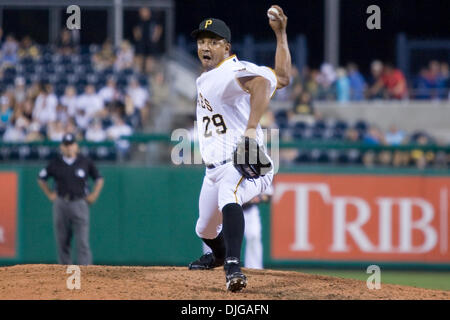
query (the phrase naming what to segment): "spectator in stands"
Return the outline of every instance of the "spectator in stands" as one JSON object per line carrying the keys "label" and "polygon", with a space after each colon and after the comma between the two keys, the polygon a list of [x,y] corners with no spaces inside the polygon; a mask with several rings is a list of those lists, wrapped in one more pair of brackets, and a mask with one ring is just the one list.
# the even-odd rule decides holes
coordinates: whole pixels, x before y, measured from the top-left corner
{"label": "spectator in stands", "polygon": [[336,77],[337,75],[335,87],[336,87],[336,98],[338,102],[345,103],[349,101],[350,99],[350,82],[347,76],[346,70],[343,68],[338,68],[336,72]]}
{"label": "spectator in stands", "polygon": [[300,122],[301,121],[306,122],[310,124],[314,122],[314,117],[315,113],[312,98],[310,92],[302,91],[297,98],[294,99],[292,111],[288,113],[288,118],[290,123]]}
{"label": "spectator in stands", "polygon": [[32,99],[30,100],[35,101],[38,96],[41,92],[41,89],[42,83],[38,81],[33,81],[30,86],[27,87],[26,91],[26,95],[27,99]]}
{"label": "spectator in stands", "polygon": [[371,64],[371,77],[369,83],[370,87],[367,92],[367,97],[370,99],[382,99],[384,96],[384,88],[382,84],[381,79],[383,71],[383,64],[382,62],[378,60],[374,60]]}
{"label": "spectator in stands", "polygon": [[33,114],[34,102],[31,98],[27,98],[23,104],[21,106],[21,115],[24,117],[31,123],[33,119]]}
{"label": "spectator in stands", "polygon": [[56,117],[56,107],[58,103],[57,98],[52,92],[52,89],[51,85],[42,83],[40,86],[40,93],[36,99],[34,106],[33,113],[33,120],[36,120],[43,130],[49,122],[55,121]]}
{"label": "spectator in stands", "polygon": [[24,78],[20,76],[21,77],[16,77],[14,84],[15,84],[14,89],[14,97],[15,101],[17,104],[21,104],[25,102],[26,98],[26,85],[25,87],[26,82]]}
{"label": "spectator in stands", "polygon": [[71,55],[77,51],[77,45],[76,40],[73,33],[72,32],[76,30],[71,31],[65,28],[63,28],[60,35],[57,46],[58,48],[58,53],[62,54],[63,55]]}
{"label": "spectator in stands", "polygon": [[390,62],[384,65],[381,81],[377,85],[385,88],[385,98],[390,99],[403,99],[407,98],[408,91],[407,90],[407,85],[406,80],[403,74],[399,69],[395,69]]}
{"label": "spectator in stands", "polygon": [[319,92],[318,99],[322,99],[329,100],[334,98],[333,86],[337,78],[335,70],[333,66],[329,63],[324,63],[321,65],[320,72],[316,79],[319,85]]}
{"label": "spectator in stands", "polygon": [[44,131],[41,125],[36,121],[32,121],[25,129],[26,129],[26,136],[25,141],[28,142],[41,141],[44,139],[44,135],[42,132]]}
{"label": "spectator in stands", "polygon": [[431,92],[433,85],[429,80],[429,73],[427,68],[421,68],[419,73],[415,80],[414,81],[414,87],[415,93],[414,95],[415,99],[420,99],[420,100],[424,99],[426,100],[431,98]]}
{"label": "spectator in stands", "polygon": [[151,102],[155,105],[160,105],[168,101],[170,97],[170,87],[165,79],[166,77],[164,71],[160,70],[153,74],[150,78],[148,91],[151,92]]}
{"label": "spectator in stands", "polygon": [[105,140],[107,138],[105,130],[103,129],[101,120],[98,118],[94,118],[90,123],[87,130],[86,129],[85,138],[87,141],[96,142],[101,142]]}
{"label": "spectator in stands", "polygon": [[88,116],[88,115],[85,109],[81,107],[77,107],[76,113],[74,117],[75,123],[77,128],[83,133],[87,128],[89,123],[92,118]]}
{"label": "spectator in stands", "polygon": [[[434,152],[430,151],[425,151],[421,149],[415,149],[411,151],[411,159],[415,166],[420,169],[423,169],[432,163],[435,157],[435,156]],[[430,144],[430,140],[428,136],[427,135],[422,133],[423,134],[419,134],[415,141],[416,144],[420,146],[424,146]]]}
{"label": "spectator in stands", "polygon": [[66,109],[66,110],[69,117],[73,117],[76,115],[78,102],[78,98],[76,92],[76,88],[70,85],[65,88],[65,90],[64,95],[60,97],[60,104],[67,108]]}
{"label": "spectator in stands", "polygon": [[62,104],[60,103],[58,103],[56,109],[55,121],[58,121],[63,123],[63,124],[67,123],[69,117],[68,112],[68,108]]}
{"label": "spectator in stands", "polygon": [[33,41],[30,36],[26,35],[22,40],[19,46],[18,54],[19,58],[23,59],[24,58],[30,58],[34,60],[35,60],[40,57],[40,52],[39,48]]}
{"label": "spectator in stands", "polygon": [[127,156],[129,151],[130,145],[129,141],[121,139],[120,138],[124,136],[130,136],[133,132],[132,128],[126,124],[122,113],[118,111],[114,111],[112,117],[113,125],[106,129],[107,138],[111,140],[116,141],[116,145],[120,156],[125,157]]}
{"label": "spectator in stands", "polygon": [[96,92],[94,85],[88,84],[85,88],[85,92],[78,98],[77,103],[77,110],[82,112],[78,112],[78,116],[79,115],[83,114],[83,117],[86,117],[86,122],[83,121],[84,126],[82,127],[85,129],[90,121],[92,119],[97,116],[104,117],[105,113],[103,101],[102,99]]}
{"label": "spectator in stands", "polygon": [[140,114],[140,119],[145,122],[147,118],[148,112],[148,107],[149,95],[147,90],[143,87],[142,87],[137,79],[133,77],[129,81],[128,86],[126,90],[127,95],[131,98],[134,108],[138,110]]}
{"label": "spectator in stands", "polygon": [[121,106],[121,110],[123,110],[124,114],[124,118],[125,122],[133,128],[140,128],[142,123],[141,118],[141,114],[139,109],[135,107],[133,100],[129,94],[126,94],[124,98],[123,109]]}
{"label": "spectator in stands", "polygon": [[31,117],[27,117],[24,113],[24,109],[25,103],[18,105],[14,108],[13,116],[10,121],[11,122],[17,123],[20,127],[25,128],[31,123]]}
{"label": "spectator in stands", "polygon": [[442,89],[440,94],[440,98],[442,99],[446,99],[450,96],[448,96],[450,87],[450,71],[449,64],[446,62],[441,62],[440,67],[440,78]]}
{"label": "spectator in stands", "polygon": [[319,92],[319,85],[316,79],[317,79],[319,75],[319,71],[315,69],[311,69],[307,66],[305,66],[302,71],[302,77],[303,81],[302,82],[304,90],[310,93],[313,99],[314,99],[318,96]]}
{"label": "spectator in stands", "polygon": [[11,66],[13,66],[17,63],[18,55],[18,44],[15,38],[12,34],[8,34],[6,37],[5,41],[2,45],[1,50],[1,55],[2,61],[1,65],[2,69],[7,68]]}
{"label": "spectator in stands", "polygon": [[101,98],[104,104],[107,105],[111,104],[112,102],[121,98],[121,95],[116,85],[116,80],[114,76],[110,76],[107,80],[106,85],[100,89],[98,94]]}
{"label": "spectator in stands", "polygon": [[406,135],[404,131],[398,129],[396,125],[394,124],[390,126],[389,131],[385,134],[384,138],[385,142],[389,145],[399,145],[404,143],[406,138]]}
{"label": "spectator in stands", "polygon": [[348,128],[346,132],[345,133],[345,138],[347,141],[355,143],[360,141],[361,138],[359,132],[354,128]]}
{"label": "spectator in stands", "polygon": [[363,138],[363,142],[364,144],[375,145],[379,145],[384,144],[384,137],[380,129],[375,126],[371,126]]}
{"label": "spectator in stands", "polygon": [[351,92],[350,95],[350,99],[353,101],[359,101],[364,99],[364,97],[365,91],[367,86],[364,78],[360,72],[359,71],[358,66],[354,63],[349,63],[347,67],[348,76],[350,83],[350,88]]}
{"label": "spectator in stands", "polygon": [[298,85],[302,86],[302,80],[300,76],[298,68],[294,65],[292,65],[291,69],[290,80],[289,85],[278,90],[277,89],[273,98],[274,99],[278,101],[289,101],[293,96],[297,96],[299,95],[294,93],[295,90]]}
{"label": "spectator in stands", "polygon": [[26,137],[24,129],[18,122],[13,122],[15,123],[9,123],[4,134],[3,135],[2,140],[5,142],[24,142]]}
{"label": "spectator in stands", "polygon": [[5,132],[10,124],[11,120],[13,117],[13,110],[10,105],[10,100],[6,95],[2,95],[0,98],[0,136]]}
{"label": "spectator in stands", "polygon": [[56,141],[58,142],[62,141],[62,139],[65,133],[64,123],[62,121],[56,120],[58,121],[51,122],[47,127],[47,138],[52,141]]}
{"label": "spectator in stands", "polygon": [[114,64],[114,69],[117,71],[121,71],[127,69],[131,69],[133,66],[134,56],[134,52],[132,47],[130,43],[126,40],[123,40],[121,44],[119,52],[117,53],[117,57]]}
{"label": "spectator in stands", "polygon": [[94,67],[97,71],[102,71],[109,68],[113,67],[116,58],[113,46],[110,40],[108,38],[102,45],[101,50],[95,53],[92,58],[93,63]]}
{"label": "spectator in stands", "polygon": [[139,9],[139,22],[133,29],[133,37],[136,50],[136,54],[135,63],[138,70],[142,72],[148,72],[152,73],[155,67],[155,60],[159,55],[163,53],[162,46],[162,42],[163,26],[154,18],[150,8],[143,7]]}
{"label": "spectator in stands", "polygon": [[75,118],[69,118],[67,123],[66,124],[65,130],[67,133],[71,133],[74,134],[77,138],[77,140],[82,140],[82,135],[76,124],[76,122]]}

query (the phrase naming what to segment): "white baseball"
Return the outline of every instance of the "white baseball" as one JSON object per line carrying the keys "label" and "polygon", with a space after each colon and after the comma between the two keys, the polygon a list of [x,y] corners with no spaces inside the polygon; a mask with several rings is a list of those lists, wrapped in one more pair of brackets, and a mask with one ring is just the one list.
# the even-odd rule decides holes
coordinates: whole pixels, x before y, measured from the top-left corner
{"label": "white baseball", "polygon": [[270,20],[276,20],[278,15],[279,15],[279,11],[275,8],[269,8],[267,12],[267,15]]}

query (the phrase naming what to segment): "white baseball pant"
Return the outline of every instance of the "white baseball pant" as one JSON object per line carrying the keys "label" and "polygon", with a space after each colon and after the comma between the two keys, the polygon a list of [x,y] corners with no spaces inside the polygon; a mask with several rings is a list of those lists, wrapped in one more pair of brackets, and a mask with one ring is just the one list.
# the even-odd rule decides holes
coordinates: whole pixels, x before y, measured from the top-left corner
{"label": "white baseball pant", "polygon": [[208,239],[212,239],[216,238],[222,229],[222,208],[229,203],[237,203],[241,205],[249,201],[266,190],[271,185],[273,177],[273,170],[264,176],[252,181],[244,178],[234,167],[232,161],[212,169],[206,169],[206,171],[199,199],[199,216],[196,226],[196,233],[201,238]]}

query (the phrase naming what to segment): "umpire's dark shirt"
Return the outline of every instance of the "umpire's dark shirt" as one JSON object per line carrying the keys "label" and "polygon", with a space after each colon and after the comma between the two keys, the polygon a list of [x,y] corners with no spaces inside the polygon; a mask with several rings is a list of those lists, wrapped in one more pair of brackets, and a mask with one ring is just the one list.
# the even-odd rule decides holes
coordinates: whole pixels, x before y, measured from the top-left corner
{"label": "umpire's dark shirt", "polygon": [[58,156],[49,162],[46,168],[42,169],[39,174],[39,179],[46,180],[51,176],[55,181],[57,194],[61,197],[72,200],[83,198],[88,194],[88,188],[87,181],[89,177],[95,180],[102,178],[93,162],[89,159],[80,154],[78,154],[74,163],[70,165],[63,160],[62,156]]}

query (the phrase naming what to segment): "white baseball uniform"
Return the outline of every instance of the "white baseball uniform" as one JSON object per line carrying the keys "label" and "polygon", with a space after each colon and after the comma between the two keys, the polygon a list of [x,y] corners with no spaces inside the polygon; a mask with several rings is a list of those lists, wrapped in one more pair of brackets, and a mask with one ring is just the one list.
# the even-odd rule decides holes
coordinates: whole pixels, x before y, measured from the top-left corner
{"label": "white baseball uniform", "polygon": [[[224,60],[215,68],[207,72],[202,73],[197,80],[197,127],[200,151],[204,162],[208,165],[216,165],[212,169],[206,168],[205,175],[199,199],[199,216],[196,226],[196,233],[200,238],[213,239],[217,237],[222,228],[222,209],[226,204],[233,203],[243,204],[265,191],[271,184],[273,177],[273,170],[264,176],[252,181],[244,178],[234,167],[232,161],[232,154],[245,131],[250,113],[250,94],[239,84],[238,77],[261,76],[270,81],[272,96],[276,89],[277,81],[275,73],[270,68],[239,60],[234,54]],[[264,139],[262,129],[258,126],[256,140],[262,145]]]}
{"label": "white baseball uniform", "polygon": [[[263,255],[262,232],[262,227],[259,208],[257,204],[254,204],[244,209],[245,228],[244,233],[245,241],[246,243],[245,248],[245,252],[244,267],[248,268],[257,269],[263,269]],[[273,190],[272,186],[268,187],[263,194],[271,196],[273,194]],[[211,249],[203,242],[203,253],[211,252]]]}

